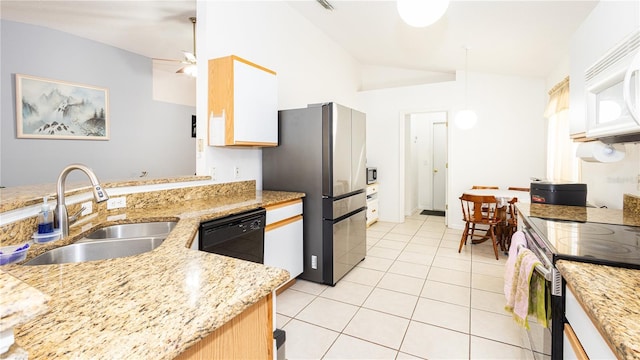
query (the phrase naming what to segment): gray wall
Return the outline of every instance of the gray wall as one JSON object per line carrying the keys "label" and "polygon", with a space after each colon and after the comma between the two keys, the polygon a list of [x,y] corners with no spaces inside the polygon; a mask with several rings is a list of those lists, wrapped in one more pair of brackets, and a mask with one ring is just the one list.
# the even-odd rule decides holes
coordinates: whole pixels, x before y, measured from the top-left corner
{"label": "gray wall", "polygon": [[[195,171],[195,139],[191,138],[191,116],[196,113],[194,107],[154,101],[152,97],[152,62],[149,58],[100,43],[58,31],[16,22],[1,21],[0,84],[1,117],[0,136],[0,186],[8,186],[48,183],[55,183],[59,173],[67,164],[79,162],[91,167],[101,181],[125,179],[138,177],[142,171],[147,171],[150,177],[166,177],[182,175],[193,175]],[[110,141],[21,139],[16,138],[15,73],[109,88],[110,128]],[[83,176],[73,175],[79,180]]]}

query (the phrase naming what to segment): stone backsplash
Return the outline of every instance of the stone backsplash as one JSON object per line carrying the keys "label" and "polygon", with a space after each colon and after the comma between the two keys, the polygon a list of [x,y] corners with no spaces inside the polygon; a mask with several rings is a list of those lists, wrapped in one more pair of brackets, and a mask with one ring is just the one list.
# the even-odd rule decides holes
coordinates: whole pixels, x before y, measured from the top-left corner
{"label": "stone backsplash", "polygon": [[[255,193],[256,189],[256,184],[254,180],[228,183],[202,185],[173,189],[152,191],[126,194],[113,197],[126,197],[126,209],[132,209],[155,208],[192,200],[203,200],[215,197],[248,192]],[[28,218],[7,224],[0,227],[0,246],[4,246],[22,244],[30,240],[37,227],[37,216],[33,216]],[[121,209],[107,210],[106,202],[96,203],[93,200],[93,213],[86,216],[95,216],[96,213],[103,214],[117,213],[123,210]],[[74,214],[80,210],[81,204],[73,204],[68,206],[68,214]]]}
{"label": "stone backsplash", "polygon": [[632,216],[640,216],[640,196],[636,195],[628,194],[623,194],[623,211],[625,215]]}

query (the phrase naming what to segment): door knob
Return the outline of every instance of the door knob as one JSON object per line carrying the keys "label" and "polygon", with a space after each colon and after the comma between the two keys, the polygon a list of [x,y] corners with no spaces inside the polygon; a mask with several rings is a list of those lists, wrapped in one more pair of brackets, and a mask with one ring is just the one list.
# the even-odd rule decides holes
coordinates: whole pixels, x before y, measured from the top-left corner
{"label": "door knob", "polygon": [[433,171],[434,173],[438,173],[438,169],[434,169]]}

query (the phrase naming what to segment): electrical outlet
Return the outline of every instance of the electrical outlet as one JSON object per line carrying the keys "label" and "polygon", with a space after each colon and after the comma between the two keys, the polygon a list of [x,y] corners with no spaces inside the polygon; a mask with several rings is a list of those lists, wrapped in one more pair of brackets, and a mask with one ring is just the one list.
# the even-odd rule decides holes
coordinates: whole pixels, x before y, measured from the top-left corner
{"label": "electrical outlet", "polygon": [[239,179],[240,177],[240,170],[238,166],[235,166],[234,169],[234,175],[235,179]]}
{"label": "electrical outlet", "polygon": [[311,265],[312,269],[317,269],[317,256],[313,255],[311,257]]}
{"label": "electrical outlet", "polygon": [[638,175],[637,178],[637,190],[639,190],[640,192],[640,175]]}
{"label": "electrical outlet", "polygon": [[209,175],[211,178],[211,180],[215,181],[216,179],[216,168],[214,167],[210,167],[209,171]]}
{"label": "electrical outlet", "polygon": [[126,197],[118,197],[116,198],[110,198],[107,202],[107,208],[108,210],[113,209],[122,208],[126,207]]}
{"label": "electrical outlet", "polygon": [[93,210],[92,209],[93,202],[92,201],[88,201],[81,204],[81,208],[82,207],[86,208],[82,211],[81,216],[85,216],[91,214]]}

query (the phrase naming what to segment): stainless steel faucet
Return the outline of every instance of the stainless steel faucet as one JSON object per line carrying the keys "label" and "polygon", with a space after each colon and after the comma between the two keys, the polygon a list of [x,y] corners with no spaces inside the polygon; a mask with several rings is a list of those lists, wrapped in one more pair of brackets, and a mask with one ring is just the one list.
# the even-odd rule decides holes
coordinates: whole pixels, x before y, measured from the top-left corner
{"label": "stainless steel faucet", "polygon": [[65,190],[64,185],[68,174],[74,170],[79,170],[85,173],[89,178],[92,184],[93,194],[96,202],[99,203],[110,199],[106,192],[99,183],[97,178],[91,169],[84,165],[80,164],[71,164],[64,168],[60,174],[57,181],[57,204],[54,212],[55,218],[55,227],[61,230],[63,238],[69,235],[69,220],[65,202]]}

